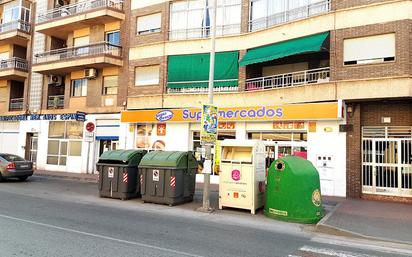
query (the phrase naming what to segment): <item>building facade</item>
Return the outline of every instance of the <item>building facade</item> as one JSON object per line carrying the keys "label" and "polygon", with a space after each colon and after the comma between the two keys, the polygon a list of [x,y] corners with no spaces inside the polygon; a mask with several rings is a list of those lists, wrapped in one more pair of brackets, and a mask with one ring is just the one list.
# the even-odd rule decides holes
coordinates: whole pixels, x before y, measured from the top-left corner
{"label": "building facade", "polygon": [[[267,164],[280,156],[294,154],[310,160],[320,172],[322,193],[327,195],[412,202],[412,152],[411,148],[412,126],[412,37],[412,2],[403,0],[218,0],[214,102],[220,109],[219,139],[260,139],[266,143]],[[36,161],[38,168],[75,172],[94,172],[96,159],[102,151],[117,148],[195,151],[201,162],[204,150],[200,143],[200,106],[207,102],[212,0],[133,0],[124,2],[119,0],[99,0],[75,2],[39,0],[35,3],[15,2],[20,9],[29,9],[28,19],[30,27],[23,42],[9,41],[0,34],[1,50],[8,53],[6,57],[26,59],[26,72],[20,68],[11,69],[12,75],[2,75],[1,97],[0,150],[9,149]],[[212,182],[219,182],[219,161],[216,157]],[[92,135],[84,129],[89,121],[96,125]],[[85,121],[79,121],[77,111],[86,113]],[[11,9],[2,3],[4,10]]]}

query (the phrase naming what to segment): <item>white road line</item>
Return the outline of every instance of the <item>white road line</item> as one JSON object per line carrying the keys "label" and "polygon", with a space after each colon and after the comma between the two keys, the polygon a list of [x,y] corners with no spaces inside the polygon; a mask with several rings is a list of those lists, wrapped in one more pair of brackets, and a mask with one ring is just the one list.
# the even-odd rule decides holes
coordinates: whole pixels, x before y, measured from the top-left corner
{"label": "white road line", "polygon": [[365,254],[361,254],[350,252],[338,250],[329,249],[325,248],[319,248],[308,246],[304,246],[299,249],[301,251],[302,251],[319,254],[330,256],[341,257],[376,257],[376,256]]}
{"label": "white road line", "polygon": [[97,238],[102,239],[108,240],[120,243],[128,244],[130,245],[143,247],[156,250],[172,253],[183,256],[198,257],[203,257],[203,256],[174,250],[166,248],[150,245],[148,244],[129,241],[115,238],[86,232],[81,231],[52,225],[33,221],[0,214],[0,217],[6,219],[23,222],[26,223],[35,225],[54,229],[78,234]]}

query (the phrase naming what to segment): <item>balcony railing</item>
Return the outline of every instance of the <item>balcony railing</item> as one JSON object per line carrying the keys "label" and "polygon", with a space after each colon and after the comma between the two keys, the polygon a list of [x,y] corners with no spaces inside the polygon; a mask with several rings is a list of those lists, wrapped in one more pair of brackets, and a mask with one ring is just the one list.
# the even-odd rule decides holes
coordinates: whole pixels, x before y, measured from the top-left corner
{"label": "balcony railing", "polygon": [[[169,88],[167,89],[167,93],[172,94],[179,94],[202,93],[208,93],[208,88],[206,87],[194,87],[190,88]],[[238,86],[229,86],[225,87],[214,87],[214,92],[237,92],[238,90]]]}
{"label": "balcony railing", "polygon": [[12,111],[19,111],[23,110],[23,103],[24,99],[22,98],[12,98],[14,99],[10,99],[9,110]]}
{"label": "balcony railing", "polygon": [[[183,29],[173,30],[169,31],[169,39],[172,40],[183,40],[201,38],[207,38],[211,36],[211,28],[209,27],[203,27],[201,28],[195,28]],[[221,25],[216,27],[216,36],[221,36],[239,34],[240,32],[240,24],[233,24],[229,25]]]}
{"label": "balcony railing", "polygon": [[31,29],[31,24],[22,20],[17,20],[11,22],[0,24],[0,33],[4,33],[16,30],[20,30],[25,32],[30,33]]}
{"label": "balcony railing", "polygon": [[101,8],[111,8],[123,11],[123,0],[89,0],[80,2],[74,4],[66,5],[53,9],[49,10],[45,13],[38,15],[38,22],[40,23],[53,20],[62,17],[70,16],[75,15],[93,10]]}
{"label": "balcony railing", "polygon": [[35,55],[35,60],[34,60],[36,64],[49,62],[60,61],[82,57],[89,56],[105,54],[117,57],[122,57],[122,47],[120,46],[111,44],[107,42],[98,43],[87,45],[68,48],[64,48],[52,50],[47,52],[41,53]]}
{"label": "balcony railing", "polygon": [[272,76],[256,78],[246,80],[246,86],[245,90],[248,91],[278,88],[292,87],[307,84],[318,83],[322,83],[329,82],[330,74],[330,69],[328,66],[327,68],[323,68],[308,70],[297,72],[276,75]]}
{"label": "balcony railing", "polygon": [[265,17],[249,21],[249,31],[255,31],[271,27],[280,24],[288,22],[306,18],[323,13],[329,12],[331,7],[330,0],[323,1],[304,6],[297,8],[292,9]]}
{"label": "balcony railing", "polygon": [[64,108],[64,95],[53,95],[48,97],[48,103],[47,108],[50,109],[60,109]]}
{"label": "balcony railing", "polygon": [[28,64],[27,60],[21,58],[15,57],[12,58],[7,60],[1,60],[0,63],[0,71],[2,71],[4,69],[17,69],[25,71],[28,71]]}

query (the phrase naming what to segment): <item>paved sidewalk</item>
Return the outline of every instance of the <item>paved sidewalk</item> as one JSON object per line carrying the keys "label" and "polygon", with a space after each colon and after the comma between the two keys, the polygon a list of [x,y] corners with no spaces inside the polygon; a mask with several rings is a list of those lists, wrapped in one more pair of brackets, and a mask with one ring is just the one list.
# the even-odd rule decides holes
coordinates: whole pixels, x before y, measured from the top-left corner
{"label": "paved sidewalk", "polygon": [[34,175],[45,176],[56,177],[66,179],[76,180],[83,181],[92,182],[96,182],[97,184],[98,178],[98,174],[94,174],[76,173],[67,172],[51,171],[39,170],[35,170]]}
{"label": "paved sidewalk", "polygon": [[373,201],[358,199],[346,199],[339,202],[336,207],[319,222],[317,226],[317,231],[324,232],[352,235],[362,237],[408,244],[412,244],[412,205],[407,204]]}

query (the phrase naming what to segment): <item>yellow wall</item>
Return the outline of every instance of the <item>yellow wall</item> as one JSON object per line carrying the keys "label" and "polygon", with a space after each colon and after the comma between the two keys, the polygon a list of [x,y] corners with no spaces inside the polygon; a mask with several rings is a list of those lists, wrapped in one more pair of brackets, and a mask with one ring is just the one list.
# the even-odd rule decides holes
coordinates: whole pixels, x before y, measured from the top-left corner
{"label": "yellow wall", "polygon": [[77,29],[79,30],[74,30],[73,35],[74,38],[82,37],[87,36],[90,34],[90,28],[88,27],[89,28]]}
{"label": "yellow wall", "polygon": [[105,26],[105,32],[119,30],[120,28],[120,21],[115,21],[117,22],[106,23]]}
{"label": "yellow wall", "polygon": [[3,45],[1,46],[0,47],[0,53],[9,52],[10,52],[11,46],[12,45]]}
{"label": "yellow wall", "polygon": [[[394,21],[408,19],[412,19],[412,1],[400,0],[353,8],[332,12],[310,18],[281,25],[268,29],[244,34],[217,38],[216,43],[216,51],[220,52],[224,51],[243,50],[292,39],[328,31],[366,25]],[[172,55],[186,54],[205,53],[210,51],[210,39],[195,39],[193,40],[172,41],[156,44],[152,44],[131,48],[129,58],[132,60]]]}
{"label": "yellow wall", "polygon": [[168,0],[131,0],[131,10],[141,8],[149,6],[166,2],[170,1]]}
{"label": "yellow wall", "polygon": [[71,74],[70,78],[73,79],[80,79],[84,78],[84,70],[79,70],[81,71],[77,71],[71,72]]}
{"label": "yellow wall", "polygon": [[117,75],[119,74],[119,70],[118,67],[106,67],[108,68],[104,68],[103,71],[103,76],[108,76]]}

